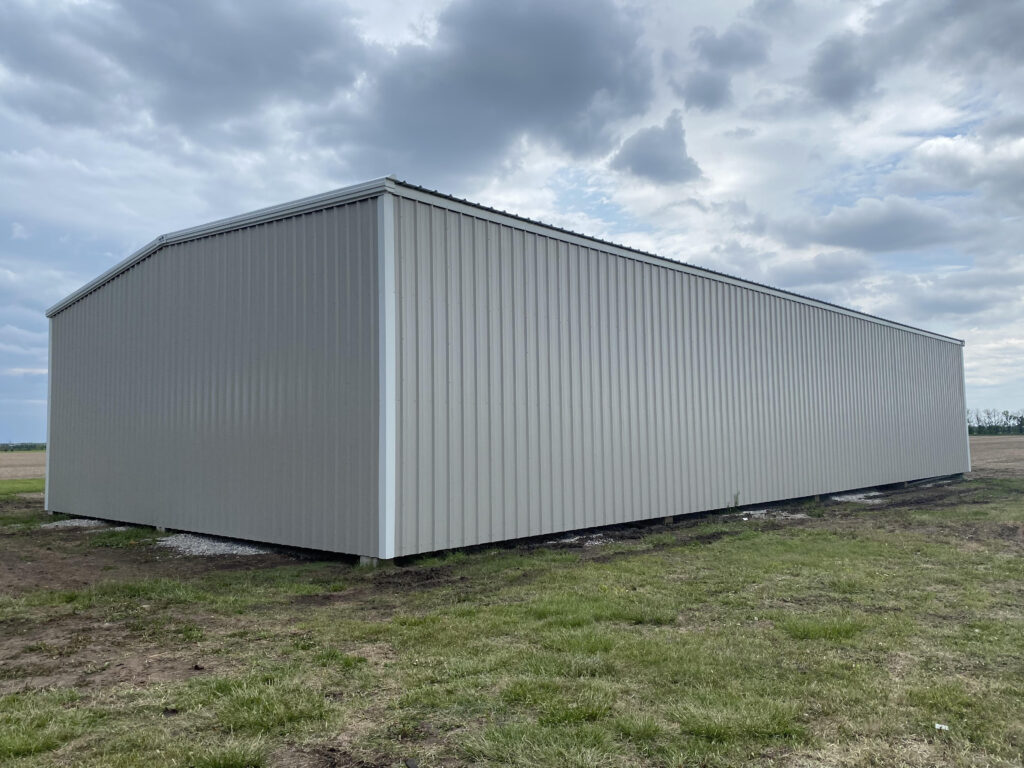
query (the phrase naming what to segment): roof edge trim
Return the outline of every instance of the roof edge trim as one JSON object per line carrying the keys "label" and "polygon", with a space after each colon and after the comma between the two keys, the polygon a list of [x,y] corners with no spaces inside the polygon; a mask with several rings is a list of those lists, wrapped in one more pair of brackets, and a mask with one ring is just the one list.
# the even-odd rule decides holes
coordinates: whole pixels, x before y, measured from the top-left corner
{"label": "roof edge trim", "polygon": [[176,231],[159,236],[123,260],[47,309],[45,315],[51,318],[162,248],[166,246],[323,209],[376,196],[393,189],[395,178],[388,176],[289,202],[218,220],[194,227]]}
{"label": "roof edge trim", "polygon": [[365,182],[161,235],[126,258],[46,310],[46,317],[51,318],[166,246],[306,213],[377,196],[387,192],[429,203],[438,202],[444,207],[539,233],[554,232],[586,247],[593,247],[620,256],[754,290],[785,299],[964,346],[964,340],[873,315],[829,302],[661,256],[490,207],[401,180],[389,175]]}
{"label": "roof edge trim", "polygon": [[398,196],[444,207],[448,209],[541,234],[552,232],[579,245],[605,251],[621,257],[640,261],[759,292],[882,325],[943,341],[965,346],[964,340],[884,318],[829,302],[702,267],[675,260],[528,218],[489,207],[401,180],[395,179]]}

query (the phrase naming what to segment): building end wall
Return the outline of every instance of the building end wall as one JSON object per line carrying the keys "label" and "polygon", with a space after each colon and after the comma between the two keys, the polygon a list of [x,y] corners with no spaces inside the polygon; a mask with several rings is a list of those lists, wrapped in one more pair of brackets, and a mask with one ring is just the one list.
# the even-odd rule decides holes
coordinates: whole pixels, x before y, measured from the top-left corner
{"label": "building end wall", "polygon": [[66,513],[343,553],[378,556],[378,424],[379,396],[378,227],[377,200],[369,199],[168,245],[66,307],[51,319],[51,371],[49,509]]}

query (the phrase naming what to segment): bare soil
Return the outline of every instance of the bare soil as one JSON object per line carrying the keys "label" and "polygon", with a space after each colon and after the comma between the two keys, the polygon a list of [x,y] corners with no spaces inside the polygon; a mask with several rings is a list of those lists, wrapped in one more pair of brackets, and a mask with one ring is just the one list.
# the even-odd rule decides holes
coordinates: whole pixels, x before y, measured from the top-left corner
{"label": "bare soil", "polygon": [[[106,581],[122,581],[151,578],[184,578],[225,570],[258,569],[296,562],[295,556],[275,552],[270,554],[244,557],[230,556],[207,558],[181,557],[156,547],[122,548],[95,548],[88,545],[89,530],[77,528],[59,529],[37,529],[0,537],[0,593],[14,596],[38,589],[81,589]],[[0,517],[34,511],[43,512],[42,500],[20,498],[15,500],[0,501]]]}
{"label": "bare soil", "polygon": [[44,477],[46,468],[46,451],[2,451],[0,455],[0,479],[23,479]]}
{"label": "bare soil", "polygon": [[72,615],[41,623],[33,621],[8,623],[0,643],[0,666],[4,667],[0,680],[0,695],[26,690],[54,687],[102,687],[128,683],[134,685],[189,679],[207,668],[205,664],[197,664],[196,650],[177,647],[166,642],[142,642],[126,633],[122,623],[101,621],[94,618]]}
{"label": "bare soil", "polygon": [[987,477],[997,478],[1024,477],[1024,435],[1003,435],[1001,436],[974,436],[970,438],[972,472],[968,474],[968,479]]}

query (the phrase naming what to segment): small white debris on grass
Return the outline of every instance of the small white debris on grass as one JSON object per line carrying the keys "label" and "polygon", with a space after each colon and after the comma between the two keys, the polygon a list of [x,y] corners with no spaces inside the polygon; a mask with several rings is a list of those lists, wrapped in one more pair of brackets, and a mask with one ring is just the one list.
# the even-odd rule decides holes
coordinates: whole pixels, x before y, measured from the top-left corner
{"label": "small white debris on grass", "polygon": [[183,555],[198,556],[212,556],[227,555],[248,556],[264,554],[272,552],[270,548],[231,540],[201,535],[182,533],[159,539],[155,544],[172,549]]}
{"label": "small white debris on grass", "polygon": [[108,524],[101,520],[82,518],[72,518],[43,524],[39,527],[49,529],[78,528],[87,528],[106,527]]}
{"label": "small white debris on grass", "polygon": [[757,510],[747,510],[740,513],[742,521],[756,520],[777,519],[785,520],[790,519],[801,519],[809,517],[806,514],[797,512],[790,512],[780,509],[761,509]]}
{"label": "small white debris on grass", "polygon": [[88,534],[91,534],[103,532],[115,532],[126,531],[130,529],[130,526],[116,526],[101,530],[95,530],[87,531]]}
{"label": "small white debris on grass", "polygon": [[554,544],[577,544],[586,547],[600,546],[609,542],[602,534],[598,533],[590,536],[578,535],[569,536],[564,538],[555,540],[550,543]]}
{"label": "small white debris on grass", "polygon": [[935,723],[934,726],[936,730],[945,731],[949,731],[950,729],[948,725],[937,723]]}
{"label": "small white debris on grass", "polygon": [[831,496],[831,500],[842,502],[850,502],[866,504],[876,504],[883,503],[884,499],[880,498],[883,494],[876,491],[874,492],[869,492],[849,494]]}

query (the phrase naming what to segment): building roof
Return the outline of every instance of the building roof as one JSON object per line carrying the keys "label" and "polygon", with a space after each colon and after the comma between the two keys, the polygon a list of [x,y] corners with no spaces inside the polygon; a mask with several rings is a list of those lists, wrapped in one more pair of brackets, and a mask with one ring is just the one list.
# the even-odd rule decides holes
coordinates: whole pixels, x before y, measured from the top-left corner
{"label": "building roof", "polygon": [[473,215],[531,230],[540,234],[557,233],[584,246],[594,247],[623,256],[748,288],[938,339],[963,345],[963,340],[883,318],[829,302],[702,267],[678,261],[490,207],[410,183],[391,176],[386,176],[362,183],[162,235],[156,238],[114,266],[46,310],[46,315],[51,318],[166,246],[316,211],[377,196],[389,192],[434,204],[438,204]]}

